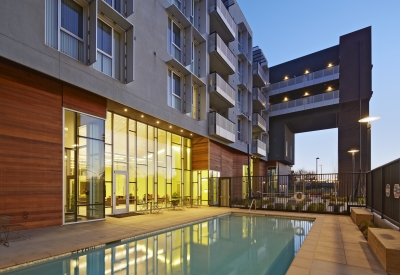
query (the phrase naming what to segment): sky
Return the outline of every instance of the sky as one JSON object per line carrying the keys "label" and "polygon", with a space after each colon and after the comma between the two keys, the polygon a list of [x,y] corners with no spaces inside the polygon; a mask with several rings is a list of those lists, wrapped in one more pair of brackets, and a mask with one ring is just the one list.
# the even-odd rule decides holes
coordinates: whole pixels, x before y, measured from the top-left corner
{"label": "sky", "polygon": [[[400,0],[338,0],[332,1],[310,0],[236,0],[243,12],[253,32],[253,46],[259,46],[263,51],[268,61],[270,67],[338,44],[340,36],[372,25],[372,61],[373,65],[372,78],[373,95],[370,102],[370,116],[378,116],[382,118],[371,123],[371,165],[372,169],[396,159],[400,158],[400,86],[395,80],[400,78]],[[295,164],[291,170],[306,169],[314,172],[316,168],[316,158],[319,157],[318,165],[322,164],[322,173],[337,172],[337,129],[331,129],[299,134],[295,135]]]}

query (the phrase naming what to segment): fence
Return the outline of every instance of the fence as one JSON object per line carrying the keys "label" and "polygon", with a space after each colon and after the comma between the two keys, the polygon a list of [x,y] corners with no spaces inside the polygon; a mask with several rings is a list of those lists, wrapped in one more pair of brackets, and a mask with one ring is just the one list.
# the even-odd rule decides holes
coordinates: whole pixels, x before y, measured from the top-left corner
{"label": "fence", "polygon": [[[348,214],[351,206],[365,206],[366,200],[366,180],[365,173],[349,173],[347,174],[318,174],[296,175],[285,175],[265,177],[235,177],[229,178],[230,182],[229,207],[236,207],[249,208],[252,203],[252,208],[261,209],[291,211],[329,213],[344,213]],[[214,186],[218,180],[210,178],[210,182],[209,190],[216,190],[214,196],[218,197],[227,195],[222,194],[218,194],[218,186]]]}
{"label": "fence", "polygon": [[367,200],[366,204],[367,208],[381,216],[382,219],[386,219],[400,228],[400,159],[396,160],[391,162],[375,169],[374,169],[367,173],[367,181],[366,185],[367,191]]}

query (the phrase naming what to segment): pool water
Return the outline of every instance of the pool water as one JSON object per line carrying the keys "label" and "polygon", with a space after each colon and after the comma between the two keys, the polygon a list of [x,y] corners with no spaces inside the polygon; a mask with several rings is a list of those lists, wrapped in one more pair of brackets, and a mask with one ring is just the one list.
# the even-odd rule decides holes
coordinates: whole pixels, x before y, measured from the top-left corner
{"label": "pool water", "polygon": [[236,275],[247,274],[251,275],[264,274],[285,274],[293,259],[299,249],[314,221],[269,216],[235,215],[223,216],[193,224],[137,239],[110,244],[87,252],[78,253],[14,270],[0,274],[59,275],[78,275],[89,274],[93,275],[152,274],[156,275],[183,274],[219,274]]}

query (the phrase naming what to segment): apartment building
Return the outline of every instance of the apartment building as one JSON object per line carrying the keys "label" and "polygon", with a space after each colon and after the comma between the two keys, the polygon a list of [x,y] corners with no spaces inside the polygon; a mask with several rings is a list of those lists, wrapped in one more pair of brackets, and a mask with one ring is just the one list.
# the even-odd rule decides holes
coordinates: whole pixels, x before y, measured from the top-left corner
{"label": "apartment building", "polygon": [[156,206],[167,207],[172,197],[195,204],[217,205],[224,206],[219,199],[221,190],[227,191],[230,186],[219,186],[218,181],[207,181],[211,177],[228,177],[267,174],[267,124],[265,118],[266,95],[263,89],[268,80],[266,74],[268,67],[265,57],[254,59],[252,31],[236,1],[206,0],[159,0],[155,1],[117,0],[48,0],[16,1],[6,0],[1,3],[0,42],[0,176],[0,213],[15,216],[26,210],[31,211],[30,228],[44,227],[102,219],[109,215],[142,211]]}

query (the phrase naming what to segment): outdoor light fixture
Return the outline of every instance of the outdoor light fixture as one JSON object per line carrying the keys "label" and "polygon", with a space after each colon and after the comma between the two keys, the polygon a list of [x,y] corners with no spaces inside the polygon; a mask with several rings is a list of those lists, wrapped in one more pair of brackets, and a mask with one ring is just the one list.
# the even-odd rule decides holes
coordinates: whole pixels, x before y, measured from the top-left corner
{"label": "outdoor light fixture", "polygon": [[327,89],[329,91],[333,90],[331,89],[333,88],[329,86]]}
{"label": "outdoor light fixture", "polygon": [[141,117],[143,118],[144,116],[142,113]]}
{"label": "outdoor light fixture", "polygon": [[352,154],[352,186],[351,201],[353,201],[354,193],[354,181],[355,173],[354,175],[355,171],[355,153],[359,152],[359,150],[357,149],[352,149],[348,151],[348,152]]}
{"label": "outdoor light fixture", "polygon": [[318,161],[319,157],[317,157],[316,160],[316,174],[318,174]]}
{"label": "outdoor light fixture", "polygon": [[329,62],[328,67],[332,67],[333,66],[331,62],[330,64]]}
{"label": "outdoor light fixture", "polygon": [[309,72],[309,70],[307,70],[306,69],[305,74],[308,74]]}
{"label": "outdoor light fixture", "polygon": [[183,130],[179,130],[182,132],[183,132]]}
{"label": "outdoor light fixture", "polygon": [[161,122],[158,121],[155,123],[159,124]]}
{"label": "outdoor light fixture", "polygon": [[[368,158],[367,165],[367,170],[369,171],[371,168],[370,151],[369,153],[370,148],[371,132],[371,126],[370,122],[380,119],[381,118],[377,116],[373,116],[371,117],[367,117],[359,120],[358,122],[363,123],[367,123],[367,150],[368,148],[367,155],[367,160]],[[360,129],[360,134],[361,132],[361,127]],[[361,156],[361,153],[360,154]]]}
{"label": "outdoor light fixture", "polygon": [[284,101],[288,101],[288,98],[286,97],[285,96]]}
{"label": "outdoor light fixture", "polygon": [[190,137],[191,136],[194,134],[190,133]]}
{"label": "outdoor light fixture", "polygon": [[305,92],[304,96],[308,96],[310,94],[307,92]]}
{"label": "outdoor light fixture", "polygon": [[125,108],[124,111],[127,112],[129,110]]}
{"label": "outdoor light fixture", "polygon": [[171,124],[169,127],[170,128],[172,128]]}
{"label": "outdoor light fixture", "polygon": [[284,80],[287,80],[288,78],[288,76],[286,76],[285,75]]}

